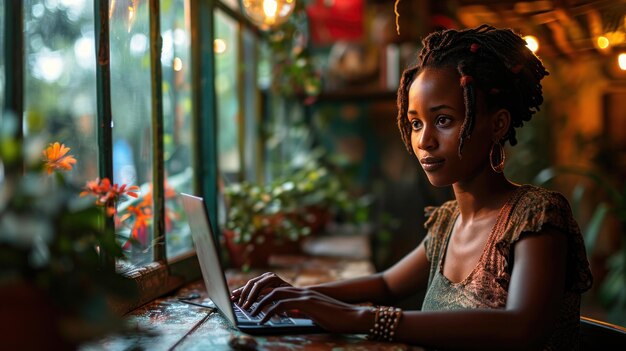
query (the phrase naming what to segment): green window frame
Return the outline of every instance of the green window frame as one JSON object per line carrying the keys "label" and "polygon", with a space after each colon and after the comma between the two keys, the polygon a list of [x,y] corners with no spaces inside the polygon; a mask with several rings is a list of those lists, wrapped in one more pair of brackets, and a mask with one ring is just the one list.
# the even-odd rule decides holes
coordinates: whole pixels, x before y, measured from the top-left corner
{"label": "green window frame", "polygon": [[[248,67],[239,71],[237,99],[240,115],[237,126],[239,161],[239,170],[236,177],[240,179],[256,177],[263,159],[246,153],[263,148],[249,146],[259,143],[258,135],[254,135],[255,126],[261,119],[261,95],[255,81],[258,45],[262,39],[256,27],[248,21],[232,3],[215,0],[185,0],[190,24],[191,110],[193,193],[204,197],[208,212],[214,218],[218,218],[220,193],[218,185],[221,177],[218,167],[219,162],[217,109],[219,102],[216,98],[216,60],[214,52],[215,28],[215,15],[218,11],[238,24],[236,44],[240,53],[237,57],[238,67]],[[149,8],[150,116],[152,151],[152,200],[154,243],[151,262],[123,273],[128,277],[135,280],[141,293],[138,299],[127,306],[120,306],[120,310],[130,310],[199,277],[200,273],[194,250],[171,258],[167,256],[165,197],[164,130],[161,14],[162,0],[146,0]],[[110,59],[110,0],[94,0],[95,82],[96,80],[98,172],[99,177],[113,179],[113,119],[111,91],[112,87]],[[4,25],[1,31],[4,52],[0,62],[4,77],[0,102],[3,114],[11,110],[17,117],[18,124],[24,125],[24,69],[25,65],[24,48],[24,6],[22,2],[10,1],[4,3],[1,13]],[[20,140],[24,139],[21,128],[16,128],[14,137]],[[112,218],[108,218],[103,225],[109,228],[116,228]],[[20,174],[19,164],[15,169],[4,169],[9,174]],[[219,223],[212,221],[214,233],[219,236]],[[104,264],[115,265],[103,252]]]}

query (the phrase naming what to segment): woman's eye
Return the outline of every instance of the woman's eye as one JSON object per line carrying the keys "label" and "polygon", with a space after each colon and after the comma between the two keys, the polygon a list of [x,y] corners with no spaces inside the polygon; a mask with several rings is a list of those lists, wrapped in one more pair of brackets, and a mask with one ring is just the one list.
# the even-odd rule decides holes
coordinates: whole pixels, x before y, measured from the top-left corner
{"label": "woman's eye", "polygon": [[421,127],[421,122],[418,120],[414,119],[410,121],[412,129],[415,130],[419,130]]}
{"label": "woman's eye", "polygon": [[452,121],[451,118],[445,116],[441,116],[437,118],[436,122],[437,126],[442,127],[446,127],[450,125]]}

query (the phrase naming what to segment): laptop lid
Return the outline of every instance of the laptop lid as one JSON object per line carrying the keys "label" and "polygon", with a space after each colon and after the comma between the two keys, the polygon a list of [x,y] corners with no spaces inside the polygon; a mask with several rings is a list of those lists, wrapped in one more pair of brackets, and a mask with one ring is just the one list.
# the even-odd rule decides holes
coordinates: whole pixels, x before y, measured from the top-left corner
{"label": "laptop lid", "polygon": [[308,318],[290,318],[291,324],[275,324],[271,322],[264,324],[243,324],[238,322],[233,307],[228,286],[225,277],[223,268],[220,261],[216,243],[211,229],[209,217],[202,198],[187,194],[181,193],[185,210],[187,215],[203,278],[209,298],[213,301],[220,312],[234,325],[244,332],[251,334],[263,335],[276,334],[309,333],[320,333],[325,331]]}
{"label": "laptop lid", "polygon": [[217,307],[233,325],[237,325],[236,318],[233,309],[229,291],[216,247],[214,236],[211,230],[210,220],[207,215],[203,199],[192,195],[181,193],[183,199],[183,203],[189,223],[204,282],[209,296]]}

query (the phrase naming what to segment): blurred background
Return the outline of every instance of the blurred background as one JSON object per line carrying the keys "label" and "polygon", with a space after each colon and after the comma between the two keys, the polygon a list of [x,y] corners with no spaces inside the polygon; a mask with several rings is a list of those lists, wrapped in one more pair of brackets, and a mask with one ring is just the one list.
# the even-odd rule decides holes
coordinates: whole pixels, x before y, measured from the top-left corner
{"label": "blurred background", "polygon": [[[305,188],[307,199],[332,209],[327,233],[361,232],[368,236],[376,270],[384,270],[416,246],[424,238],[424,207],[441,204],[452,197],[451,190],[432,188],[415,159],[407,154],[396,127],[396,91],[402,70],[415,62],[423,37],[434,30],[472,27],[484,23],[517,30],[545,64],[550,74],[543,82],[545,100],[540,111],[518,133],[519,145],[507,149],[506,173],[514,182],[539,184],[562,192],[570,201],[583,233],[595,278],[593,290],[585,295],[583,314],[626,326],[626,0],[553,0],[531,1],[477,0],[319,0],[277,1],[280,6],[291,7],[282,23],[265,23],[244,5],[255,1],[160,1],[160,35],[163,47],[156,61],[150,59],[151,32],[148,0],[109,0],[107,13],[97,13],[91,0],[25,0],[17,4],[0,3],[0,117],[5,132],[13,119],[14,67],[6,65],[21,62],[23,73],[23,117],[18,118],[25,142],[38,146],[58,140],[68,145],[79,162],[68,178],[79,184],[98,176],[101,155],[111,152],[113,181],[141,186],[141,197],[121,204],[121,208],[145,208],[124,221],[114,222],[118,234],[134,241],[126,265],[139,268],[155,260],[152,245],[155,235],[165,235],[168,259],[186,253],[193,247],[176,193],[198,190],[212,199],[220,228],[228,228],[237,202],[232,200],[237,192],[246,199],[260,194],[259,186],[274,184],[269,195],[285,197],[274,209],[303,199],[286,197],[296,183],[325,191],[313,194]],[[99,15],[110,24],[110,102],[104,102],[98,88]],[[98,139],[98,110],[107,105],[111,108],[113,135],[109,145]],[[152,190],[155,168],[166,175],[161,187],[165,204],[164,214],[152,213]],[[162,69],[162,97],[151,94],[155,63]],[[154,161],[154,127],[162,143],[162,163]],[[162,122],[151,120],[155,100],[162,106]],[[155,234],[154,221],[159,216],[164,217],[164,233]],[[412,308],[421,305],[419,296],[404,302]],[[13,58],[16,43],[23,46],[23,55]],[[198,184],[215,183],[214,193]],[[192,9],[208,10],[200,15]],[[14,39],[23,32],[23,41]]]}

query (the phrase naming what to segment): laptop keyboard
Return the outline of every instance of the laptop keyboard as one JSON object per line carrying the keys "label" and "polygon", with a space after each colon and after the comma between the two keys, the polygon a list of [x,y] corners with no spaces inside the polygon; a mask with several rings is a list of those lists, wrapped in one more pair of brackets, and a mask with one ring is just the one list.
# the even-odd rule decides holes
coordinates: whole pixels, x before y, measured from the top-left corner
{"label": "laptop keyboard", "polygon": [[[233,308],[237,319],[239,323],[248,324],[258,324],[262,320],[265,315],[266,314],[262,311],[255,316],[250,315],[250,313],[233,302]],[[273,324],[295,324],[293,320],[285,314],[281,313],[282,314],[276,314],[271,317],[269,321]],[[252,304],[251,309],[256,307],[257,303],[256,302]]]}

